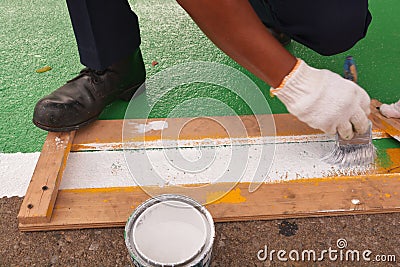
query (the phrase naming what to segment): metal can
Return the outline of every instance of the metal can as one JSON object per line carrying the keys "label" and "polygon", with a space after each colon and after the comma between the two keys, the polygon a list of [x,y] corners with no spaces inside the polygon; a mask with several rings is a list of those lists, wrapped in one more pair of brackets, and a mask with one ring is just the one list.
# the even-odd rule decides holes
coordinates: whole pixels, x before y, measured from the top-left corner
{"label": "metal can", "polygon": [[180,195],[165,194],[151,198],[136,208],[126,223],[124,236],[126,245],[133,263],[136,267],[154,266],[171,267],[186,266],[205,267],[210,266],[211,260],[212,248],[215,235],[215,229],[212,217],[205,207],[200,204],[196,201],[188,197]]}

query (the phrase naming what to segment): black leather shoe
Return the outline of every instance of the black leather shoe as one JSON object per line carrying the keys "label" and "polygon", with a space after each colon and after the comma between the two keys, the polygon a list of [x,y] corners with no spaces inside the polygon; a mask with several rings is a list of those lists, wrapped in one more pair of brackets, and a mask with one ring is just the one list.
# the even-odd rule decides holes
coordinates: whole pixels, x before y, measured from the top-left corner
{"label": "black leather shoe", "polygon": [[146,73],[140,49],[137,49],[132,55],[112,65],[103,71],[98,71],[88,68],[83,69],[78,76],[68,82],[47,96],[38,101],[34,110],[33,123],[38,127],[45,130],[59,132],[76,130],[96,120],[104,108],[113,101],[119,98],[129,101],[133,95],[145,80]]}

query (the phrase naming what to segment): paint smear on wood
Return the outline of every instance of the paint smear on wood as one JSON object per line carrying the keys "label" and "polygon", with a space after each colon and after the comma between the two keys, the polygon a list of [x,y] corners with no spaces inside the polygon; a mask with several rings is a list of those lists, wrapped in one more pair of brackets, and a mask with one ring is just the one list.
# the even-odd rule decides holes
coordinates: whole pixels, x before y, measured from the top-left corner
{"label": "paint smear on wood", "polygon": [[134,129],[139,133],[145,133],[153,130],[154,131],[158,131],[163,130],[168,128],[168,122],[163,120],[164,121],[152,121],[145,124],[136,123],[132,122],[128,122],[128,127],[132,127]]}
{"label": "paint smear on wood", "polygon": [[240,203],[246,202],[246,198],[241,195],[241,191],[240,188],[239,188],[231,190],[227,193],[222,191],[212,192],[207,193],[207,195],[206,202],[212,204],[227,203],[231,204]]}

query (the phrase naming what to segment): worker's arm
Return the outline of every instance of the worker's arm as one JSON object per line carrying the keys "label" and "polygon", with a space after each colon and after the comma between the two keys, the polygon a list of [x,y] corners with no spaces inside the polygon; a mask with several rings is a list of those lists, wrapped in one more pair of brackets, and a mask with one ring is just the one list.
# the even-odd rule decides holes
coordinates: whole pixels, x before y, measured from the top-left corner
{"label": "worker's arm", "polygon": [[273,87],[278,89],[273,91],[286,106],[291,113],[311,126],[322,130],[328,133],[334,133],[338,131],[343,138],[352,138],[354,131],[364,132],[368,129],[369,97],[363,89],[354,83],[343,79],[338,75],[327,70],[318,70],[309,66],[303,61],[298,60],[283,48],[273,37],[259,19],[247,0],[178,0],[179,4],[184,8],[207,36],[222,50],[241,65]]}
{"label": "worker's arm", "polygon": [[296,58],[286,51],[282,46],[269,32],[263,23],[259,20],[252,7],[247,0],[177,0],[181,5],[189,14],[202,30],[217,46],[238,63],[263,80],[273,87],[277,87],[285,76],[289,73],[296,63]]}

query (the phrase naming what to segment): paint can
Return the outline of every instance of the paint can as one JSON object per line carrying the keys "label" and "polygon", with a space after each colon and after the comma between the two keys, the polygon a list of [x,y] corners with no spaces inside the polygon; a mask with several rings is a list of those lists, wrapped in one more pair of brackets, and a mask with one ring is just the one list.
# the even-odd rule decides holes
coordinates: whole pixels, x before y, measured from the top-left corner
{"label": "paint can", "polygon": [[180,195],[164,194],[150,199],[138,206],[132,214],[126,223],[124,236],[126,245],[134,265],[138,267],[146,266],[157,266],[170,267],[186,266],[205,267],[210,266],[212,249],[215,234],[215,230],[213,220],[206,208],[194,200],[188,197]]}

